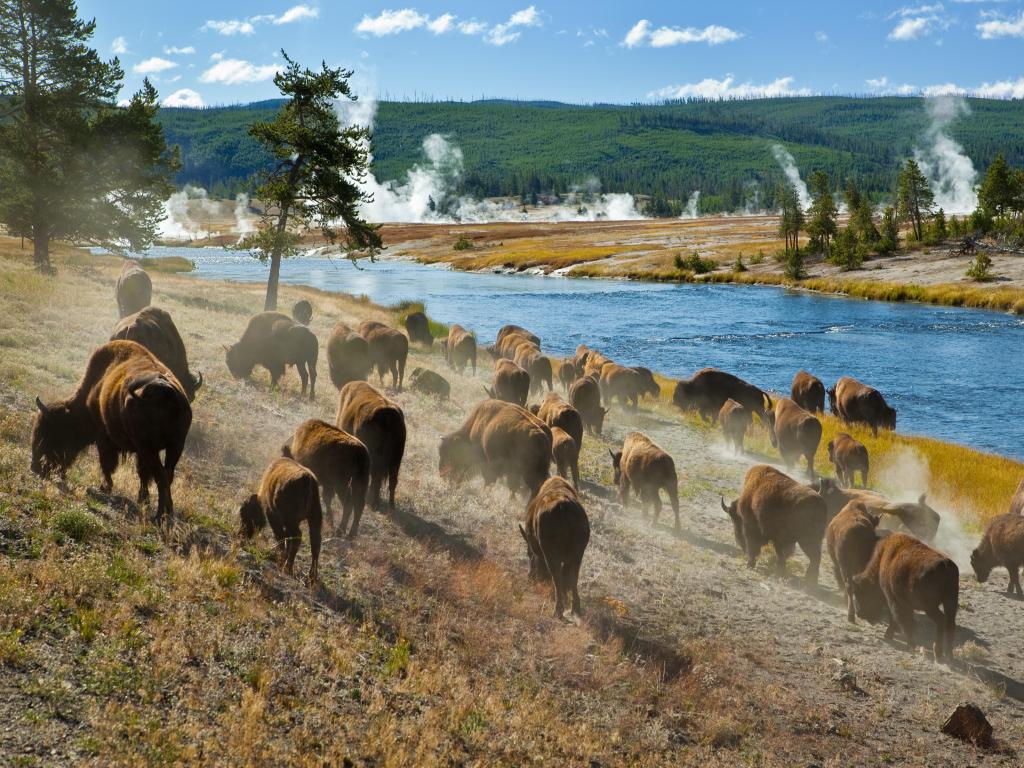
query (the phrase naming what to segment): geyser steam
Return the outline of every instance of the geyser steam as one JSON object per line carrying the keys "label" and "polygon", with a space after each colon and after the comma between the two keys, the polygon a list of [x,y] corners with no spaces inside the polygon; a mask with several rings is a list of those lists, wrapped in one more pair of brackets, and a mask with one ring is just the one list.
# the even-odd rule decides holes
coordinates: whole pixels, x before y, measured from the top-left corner
{"label": "geyser steam", "polygon": [[801,178],[794,158],[786,149],[779,144],[773,144],[771,148],[772,153],[798,197],[801,208],[805,210],[811,206],[811,200],[807,186]]}
{"label": "geyser steam", "polygon": [[976,182],[977,174],[972,161],[965,153],[962,146],[950,137],[947,131],[950,125],[959,118],[970,114],[970,109],[964,97],[953,95],[946,95],[926,100],[926,109],[931,123],[925,133],[926,146],[914,148],[914,157],[931,183],[935,196],[935,205],[948,213],[958,214],[971,213],[977,206]]}

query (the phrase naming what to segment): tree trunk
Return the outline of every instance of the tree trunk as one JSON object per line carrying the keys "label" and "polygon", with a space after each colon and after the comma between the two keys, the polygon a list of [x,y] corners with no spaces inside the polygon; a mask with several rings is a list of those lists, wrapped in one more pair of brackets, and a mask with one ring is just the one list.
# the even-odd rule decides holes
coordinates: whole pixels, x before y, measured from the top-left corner
{"label": "tree trunk", "polygon": [[264,311],[275,311],[277,308],[278,287],[281,261],[281,256],[280,249],[275,249],[271,256],[271,262],[270,273],[268,279]]}
{"label": "tree trunk", "polygon": [[49,229],[45,224],[37,223],[33,225],[33,235],[34,263],[37,271],[43,273],[52,273],[53,269],[50,263],[49,254]]}

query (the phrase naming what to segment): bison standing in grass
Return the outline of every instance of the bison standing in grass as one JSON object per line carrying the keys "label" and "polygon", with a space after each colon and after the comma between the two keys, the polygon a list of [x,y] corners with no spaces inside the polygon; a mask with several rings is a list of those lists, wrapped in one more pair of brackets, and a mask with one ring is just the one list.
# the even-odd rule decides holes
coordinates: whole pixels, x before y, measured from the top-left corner
{"label": "bison standing in grass", "polygon": [[513,358],[514,362],[529,373],[531,382],[530,391],[541,392],[545,383],[549,392],[553,390],[553,373],[550,359],[543,354],[537,346],[531,343],[524,343],[517,347]]}
{"label": "bison standing in grass", "polygon": [[567,394],[572,384],[575,380],[577,375],[577,368],[571,360],[562,360],[557,367],[557,378]]}
{"label": "bison standing in grass", "polygon": [[902,632],[910,649],[915,647],[915,633],[914,610],[923,611],[935,624],[934,654],[937,661],[951,656],[958,610],[959,570],[952,560],[914,537],[898,533],[879,539],[870,561],[863,571],[854,578],[854,598],[857,615],[872,623],[878,623],[887,607],[890,617],[884,639],[891,641],[898,626]]}
{"label": "bison standing in grass", "polygon": [[63,483],[67,471],[86,447],[96,444],[103,480],[100,488],[105,494],[112,491],[112,476],[124,454],[135,454],[139,481],[139,504],[148,501],[150,482],[156,482],[158,494],[156,521],[172,522],[174,513],[171,491],[176,466],[182,454],[192,418],[190,403],[177,377],[151,353],[137,342],[117,340],[99,347],[90,357],[85,373],[74,394],[65,400],[45,404],[37,397],[38,413],[33,424],[31,468],[45,478],[53,470],[59,471]]}
{"label": "bison standing in grass", "polygon": [[148,350],[176,376],[190,402],[194,400],[197,391],[202,385],[202,375],[193,376],[189,369],[187,355],[183,341],[169,313],[159,307],[149,306],[133,314],[123,318],[115,327],[110,340],[125,340],[138,342]]}
{"label": "bison standing in grass", "polygon": [[226,363],[229,370],[236,379],[248,379],[257,364],[267,369],[271,378],[271,389],[275,389],[288,366],[294,365],[300,375],[302,396],[306,395],[308,387],[310,401],[315,397],[316,370],[319,352],[317,338],[310,330],[282,313],[274,312],[264,312],[251,317],[241,339],[235,344],[226,349]]}
{"label": "bison standing in grass", "polygon": [[787,467],[790,471],[801,457],[805,458],[808,477],[814,479],[814,459],[822,434],[822,426],[819,420],[810,412],[804,409],[788,398],[780,398],[775,405],[774,411],[768,413],[767,418],[769,435],[772,445],[778,448]]}
{"label": "bison standing in grass", "polygon": [[[605,406],[610,407],[617,398],[623,406],[636,410],[640,400],[646,392],[661,392],[654,381],[648,370],[646,375],[638,369],[630,368],[611,362],[602,366],[600,374],[600,386]],[[652,383],[655,389],[651,389]]]}
{"label": "bison standing in grass", "polygon": [[653,505],[653,523],[658,523],[662,506],[660,492],[664,490],[673,509],[675,530],[680,530],[678,491],[678,479],[674,461],[671,456],[642,433],[632,432],[626,436],[621,451],[609,452],[613,461],[614,481],[619,489],[619,501],[625,508],[628,504],[631,490],[640,496],[644,515],[649,505]]}
{"label": "bison standing in grass", "polygon": [[673,403],[682,410],[697,410],[702,418],[713,423],[725,402],[730,398],[738,402],[750,411],[759,415],[763,423],[766,417],[766,412],[772,408],[771,398],[762,390],[731,374],[711,367],[699,371],[689,379],[678,381],[673,394]]}
{"label": "bison standing in grass", "polygon": [[605,416],[608,412],[607,408],[602,408],[599,386],[595,378],[588,376],[583,376],[575,381],[569,390],[569,402],[580,414],[587,429],[592,434],[601,435]]}
{"label": "bison standing in grass", "polygon": [[849,487],[854,485],[857,473],[861,474],[861,487],[866,487],[868,482],[869,468],[869,458],[867,449],[862,443],[846,433],[838,433],[834,439],[827,446],[829,458],[835,467],[836,475],[840,482]]}
{"label": "bison standing in grass", "polygon": [[424,347],[428,350],[432,348],[434,340],[429,325],[429,320],[423,311],[416,311],[408,314],[405,319],[405,326],[410,342],[418,344]]}
{"label": "bison standing in grass", "polygon": [[530,389],[530,373],[511,360],[505,359],[500,359],[495,363],[492,384],[491,388],[485,388],[490,398],[513,403],[525,407]]}
{"label": "bison standing in grass", "polygon": [[752,413],[741,404],[730,398],[725,401],[719,412],[718,417],[727,446],[731,444],[735,453],[742,454],[744,450],[744,441],[746,432],[752,423]]}
{"label": "bison standing in grass", "polygon": [[573,487],[578,493],[579,487],[579,458],[580,446],[575,439],[560,427],[552,426],[552,457],[559,475],[567,480],[571,478]]}
{"label": "bison standing in grass", "polygon": [[516,325],[507,324],[498,330],[495,343],[497,345],[507,336],[516,334],[522,336],[534,344],[539,348],[541,347],[541,339],[531,332],[526,329]]}
{"label": "bison standing in grass", "polygon": [[839,586],[847,594],[848,621],[855,624],[854,585],[854,577],[862,571],[871,559],[878,536],[876,530],[880,517],[869,512],[862,502],[852,500],[828,525],[826,532],[826,541],[829,554],[833,564],[835,578]]}
{"label": "bison standing in grass", "polygon": [[732,521],[736,543],[746,553],[748,567],[753,569],[762,546],[772,542],[776,553],[776,565],[779,575],[785,575],[786,562],[798,544],[809,560],[804,580],[814,585],[817,581],[820,566],[822,542],[826,526],[826,504],[820,495],[770,466],[758,465],[747,471],[739,498],[726,507],[723,499],[720,504]]}
{"label": "bison standing in grass", "polygon": [[409,340],[404,334],[376,321],[365,321],[358,327],[358,333],[365,338],[368,344],[370,358],[378,373],[381,387],[383,386],[385,372],[390,371],[392,378],[392,386],[401,392],[404,380],[404,375],[409,349]]}
{"label": "bison standing in grass", "polygon": [[365,445],[352,435],[320,419],[309,419],[298,426],[293,435],[282,447],[282,455],[296,461],[314,474],[321,489],[328,520],[334,525],[332,502],[335,497],[341,501],[343,512],[340,529],[350,540],[356,537],[365,503],[370,473],[370,455]]}
{"label": "bison standing in grass", "polygon": [[525,528],[522,524],[518,528],[527,545],[530,564],[529,578],[541,581],[550,579],[554,587],[556,597],[554,618],[562,618],[570,595],[572,616],[582,615],[577,583],[582,560],[590,539],[590,527],[588,517],[575,492],[563,479],[558,477],[547,479],[528,505]]}
{"label": "bison standing in grass", "polygon": [[971,554],[971,564],[979,582],[984,583],[988,578],[993,568],[999,566],[1005,567],[1009,575],[1007,594],[1024,598],[1024,590],[1020,585],[1019,570],[1024,561],[1024,516],[1013,513],[993,517],[988,523],[981,541]]}
{"label": "bison standing in grass", "polygon": [[152,300],[152,283],[149,276],[137,262],[126,260],[119,275],[116,285],[116,296],[119,312],[119,317],[123,318],[135,313],[148,306]]}
{"label": "bison standing in grass", "polygon": [[550,427],[559,427],[569,434],[580,447],[582,445],[584,426],[582,417],[578,410],[571,405],[556,393],[550,392],[539,405],[531,407],[531,411]]}
{"label": "bison standing in grass", "polygon": [[477,346],[475,337],[458,324],[450,326],[446,350],[446,358],[449,365],[461,374],[469,363],[475,376],[477,367]]}
{"label": "bison standing in grass", "polygon": [[290,576],[293,572],[293,565],[302,540],[300,522],[305,521],[309,529],[311,560],[308,583],[314,586],[318,577],[318,563],[321,545],[322,512],[319,487],[314,474],[292,459],[280,458],[272,461],[263,474],[257,493],[250,496],[240,507],[241,533],[245,538],[252,538],[269,523],[278,545],[280,567]]}
{"label": "bison standing in grass", "polygon": [[395,492],[406,443],[407,435],[404,413],[399,405],[385,397],[368,383],[356,381],[345,385],[340,392],[336,423],[337,427],[355,437],[366,446],[370,457],[370,480],[369,493],[371,506],[375,509],[381,509],[381,487],[386,479],[388,486],[388,509],[393,512],[395,508]]}
{"label": "bison standing in grass", "polygon": [[841,421],[852,424],[864,424],[871,428],[872,433],[875,437],[879,428],[896,430],[896,411],[888,405],[885,399],[878,390],[850,377],[842,377],[828,392],[831,410]]}
{"label": "bison standing in grass", "polygon": [[795,374],[791,386],[791,399],[802,408],[812,413],[824,413],[824,405],[826,393],[825,387],[821,380],[806,371],[800,370]]}
{"label": "bison standing in grass", "polygon": [[339,322],[333,328],[327,342],[326,349],[330,377],[335,387],[340,390],[344,385],[352,381],[365,381],[373,367],[367,341],[347,325]]}

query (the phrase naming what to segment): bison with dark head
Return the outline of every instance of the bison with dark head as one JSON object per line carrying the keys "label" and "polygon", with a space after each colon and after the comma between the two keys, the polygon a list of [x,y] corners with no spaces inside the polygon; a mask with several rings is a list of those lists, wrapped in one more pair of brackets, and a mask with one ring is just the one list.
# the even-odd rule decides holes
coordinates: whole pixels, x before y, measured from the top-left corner
{"label": "bison with dark head", "polygon": [[831,410],[839,419],[847,423],[868,425],[875,437],[879,428],[895,430],[897,414],[895,409],[889,406],[885,399],[878,390],[850,377],[842,377],[828,392]]}
{"label": "bison with dark head", "polygon": [[185,347],[180,335],[169,313],[161,308],[150,306],[124,318],[115,326],[110,341],[123,340],[134,341],[145,347],[173,373],[178,380],[190,402],[194,400],[197,391],[202,385],[202,375],[193,375],[190,371]]}
{"label": "bison with dark head", "polygon": [[429,320],[423,311],[416,311],[408,314],[405,319],[404,324],[410,341],[420,345],[428,349],[432,348],[434,340],[429,325]]}
{"label": "bison with dark head", "polygon": [[404,375],[409,349],[409,339],[402,333],[376,321],[365,321],[358,327],[358,333],[364,337],[368,343],[370,358],[377,370],[381,386],[383,386],[385,372],[390,371],[392,379],[392,386],[401,392],[404,380]]}
{"label": "bison with dark head", "polygon": [[312,319],[313,313],[313,305],[306,299],[300,299],[294,303],[291,311],[292,317],[295,321],[303,325],[308,326]]}
{"label": "bison with dark head", "polygon": [[712,368],[707,368],[699,371],[689,379],[678,381],[673,394],[673,403],[682,410],[697,410],[703,419],[714,422],[727,399],[733,399],[765,421],[767,411],[772,409],[772,399],[762,390],[732,374]]}
{"label": "bison with dark head", "polygon": [[367,341],[347,325],[339,322],[333,328],[327,342],[326,348],[330,377],[335,388],[340,389],[346,384],[352,381],[365,381],[373,367]]}
{"label": "bison with dark head", "polygon": [[310,400],[315,398],[316,369],[318,358],[318,341],[312,331],[282,313],[274,312],[264,312],[251,317],[241,339],[226,349],[226,363],[229,370],[236,379],[247,379],[258,364],[270,372],[272,390],[277,387],[288,366],[296,366],[301,382],[301,394],[305,396],[308,388]]}
{"label": "bison with dark head", "polygon": [[120,318],[136,313],[150,304],[152,300],[152,283],[150,277],[136,261],[126,260],[119,275],[116,285],[116,296]]}
{"label": "bison with dark head", "polygon": [[981,583],[986,582],[993,568],[999,566],[1007,568],[1009,576],[1007,594],[1024,597],[1024,590],[1021,586],[1019,575],[1020,566],[1024,563],[1024,516],[1013,513],[993,517],[986,526],[982,539],[971,555],[971,563],[977,579]]}

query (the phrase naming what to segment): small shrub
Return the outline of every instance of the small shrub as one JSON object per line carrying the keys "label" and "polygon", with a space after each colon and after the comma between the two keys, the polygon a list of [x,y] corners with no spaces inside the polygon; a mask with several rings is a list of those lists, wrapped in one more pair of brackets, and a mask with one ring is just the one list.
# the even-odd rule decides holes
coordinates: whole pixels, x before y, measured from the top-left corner
{"label": "small shrub", "polygon": [[97,635],[101,625],[101,621],[99,615],[95,610],[88,608],[80,607],[71,620],[71,624],[78,634],[80,639],[85,643],[91,643]]}
{"label": "small shrub", "polygon": [[978,282],[985,282],[993,279],[993,275],[991,274],[992,260],[990,256],[983,252],[978,252],[966,271],[966,276]]}
{"label": "small shrub", "polygon": [[453,250],[460,251],[468,250],[473,248],[473,242],[464,235],[460,235],[453,245]]}
{"label": "small shrub", "polygon": [[53,522],[54,538],[60,545],[68,538],[80,544],[93,538],[102,531],[102,524],[93,514],[75,509],[69,509],[58,512],[55,516]]}
{"label": "small shrub", "polygon": [[748,269],[744,263],[741,255],[739,255],[736,260],[733,266],[733,272],[740,273],[748,271]]}
{"label": "small shrub", "polygon": [[757,254],[751,257],[750,263],[756,265],[763,263],[765,258],[764,254],[762,250],[758,250]]}
{"label": "small shrub", "polygon": [[400,675],[404,676],[410,660],[410,646],[409,641],[403,638],[398,641],[394,647],[389,650],[384,667],[387,674],[391,676]]}
{"label": "small shrub", "polygon": [[20,629],[12,630],[0,631],[0,665],[11,667],[18,667],[24,664],[28,657],[28,652],[21,640],[22,633]]}
{"label": "small shrub", "polygon": [[695,274],[705,274],[714,270],[717,265],[713,260],[707,259],[702,259],[697,252],[693,252],[690,256],[684,258],[681,254],[676,254],[674,258],[674,265],[677,270],[682,271],[689,271]]}
{"label": "small shrub", "polygon": [[788,278],[794,280],[799,280],[806,277],[803,254],[795,249],[786,256],[784,275]]}

